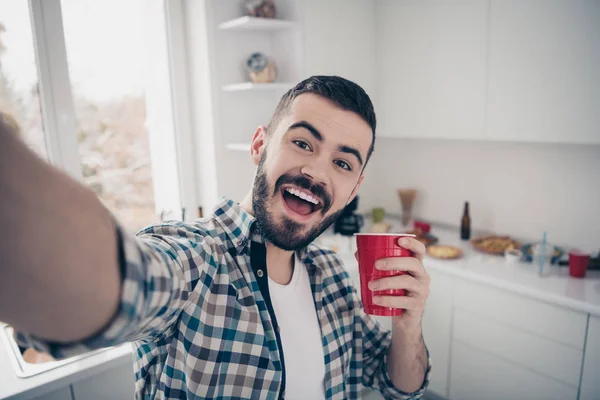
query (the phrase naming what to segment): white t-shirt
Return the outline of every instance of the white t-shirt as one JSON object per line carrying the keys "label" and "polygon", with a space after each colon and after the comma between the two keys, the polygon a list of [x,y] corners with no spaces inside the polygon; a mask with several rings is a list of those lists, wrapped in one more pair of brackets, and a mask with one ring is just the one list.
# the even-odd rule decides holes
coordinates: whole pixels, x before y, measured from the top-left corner
{"label": "white t-shirt", "polygon": [[281,285],[269,279],[269,291],[273,307],[279,327],[284,357],[286,376],[285,398],[291,400],[318,400],[325,399],[324,379],[325,371],[325,366],[321,332],[313,299],[308,273],[305,266],[300,262],[296,260],[291,282],[287,285]]}

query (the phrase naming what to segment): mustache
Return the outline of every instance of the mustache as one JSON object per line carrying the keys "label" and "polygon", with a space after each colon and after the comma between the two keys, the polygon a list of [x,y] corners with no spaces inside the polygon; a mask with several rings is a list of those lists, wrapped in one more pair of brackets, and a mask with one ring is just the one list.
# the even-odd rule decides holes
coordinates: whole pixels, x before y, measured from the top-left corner
{"label": "mustache", "polygon": [[275,184],[273,196],[280,190],[283,185],[288,184],[292,184],[312,193],[323,201],[323,207],[321,211],[324,215],[331,206],[332,201],[331,197],[327,191],[322,185],[314,183],[313,181],[302,175],[296,175],[284,174],[278,178]]}

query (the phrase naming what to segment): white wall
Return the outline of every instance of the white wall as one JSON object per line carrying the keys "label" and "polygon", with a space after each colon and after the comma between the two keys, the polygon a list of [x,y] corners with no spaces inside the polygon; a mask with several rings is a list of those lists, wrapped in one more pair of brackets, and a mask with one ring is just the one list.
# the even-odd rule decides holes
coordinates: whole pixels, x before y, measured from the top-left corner
{"label": "white wall", "polygon": [[367,168],[365,180],[360,190],[360,210],[367,211],[378,205],[394,213],[400,213],[400,204],[395,191],[401,187],[415,187],[419,191],[416,203],[416,214],[427,220],[459,225],[464,201],[470,201],[472,223],[475,228],[532,240],[541,239],[542,232],[546,230],[552,243],[579,247],[587,251],[599,251],[600,244],[600,146],[437,140],[420,140],[379,138],[376,142],[374,155]]}

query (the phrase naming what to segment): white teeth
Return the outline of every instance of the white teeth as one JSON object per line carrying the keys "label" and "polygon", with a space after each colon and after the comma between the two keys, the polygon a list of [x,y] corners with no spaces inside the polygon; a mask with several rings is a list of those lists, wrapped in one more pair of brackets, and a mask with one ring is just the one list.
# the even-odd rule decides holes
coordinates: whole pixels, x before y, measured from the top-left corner
{"label": "white teeth", "polygon": [[319,201],[315,198],[314,197],[299,190],[292,188],[288,188],[285,190],[292,194],[303,199],[316,205],[318,205]]}

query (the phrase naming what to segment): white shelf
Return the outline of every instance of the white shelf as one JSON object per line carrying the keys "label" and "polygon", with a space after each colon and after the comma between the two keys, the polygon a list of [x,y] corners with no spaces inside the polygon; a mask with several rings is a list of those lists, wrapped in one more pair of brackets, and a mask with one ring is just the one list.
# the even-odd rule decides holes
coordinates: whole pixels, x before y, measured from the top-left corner
{"label": "white shelf", "polygon": [[261,30],[265,31],[297,28],[297,22],[274,19],[252,17],[248,16],[244,16],[239,18],[223,22],[217,27],[221,30]]}
{"label": "white shelf", "polygon": [[243,151],[248,152],[250,149],[250,143],[228,143],[227,145],[226,143],[226,148],[230,150],[237,151]]}
{"label": "white shelf", "polygon": [[249,91],[272,90],[287,90],[293,87],[295,85],[292,83],[281,83],[277,82],[273,83],[257,83],[246,82],[242,83],[230,84],[223,86],[223,91]]}

